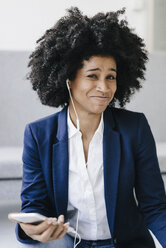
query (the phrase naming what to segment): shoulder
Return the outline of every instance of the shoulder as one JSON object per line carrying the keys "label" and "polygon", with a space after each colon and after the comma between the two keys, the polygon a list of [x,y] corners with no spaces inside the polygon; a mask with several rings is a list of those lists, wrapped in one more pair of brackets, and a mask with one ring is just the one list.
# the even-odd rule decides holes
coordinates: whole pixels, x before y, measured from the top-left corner
{"label": "shoulder", "polygon": [[109,108],[113,111],[112,112],[118,115],[128,115],[133,116],[141,113],[143,112],[133,111],[128,109],[113,107]]}
{"label": "shoulder", "polygon": [[133,130],[133,132],[137,132],[139,128],[141,128],[144,124],[147,125],[148,123],[147,119],[144,113],[143,112],[133,111],[131,110],[118,108],[112,107],[111,109],[112,113],[117,129],[126,131],[127,133],[131,133]]}
{"label": "shoulder", "polygon": [[134,111],[126,109],[112,107],[111,110],[114,117],[115,118],[118,120],[123,120],[124,122],[137,121],[143,116],[145,116],[143,112]]}
{"label": "shoulder", "polygon": [[44,117],[36,120],[32,122],[27,123],[25,129],[25,134],[28,133],[30,133],[36,140],[36,138],[41,140],[43,139],[47,139],[54,135],[56,136],[56,134],[58,126],[58,118],[60,114],[64,109],[61,110],[55,113]]}

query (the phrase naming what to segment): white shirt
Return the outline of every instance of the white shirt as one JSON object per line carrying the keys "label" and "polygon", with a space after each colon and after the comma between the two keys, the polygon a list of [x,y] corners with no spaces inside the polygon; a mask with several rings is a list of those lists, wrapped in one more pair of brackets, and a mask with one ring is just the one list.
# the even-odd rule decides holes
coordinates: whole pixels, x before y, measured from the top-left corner
{"label": "white shirt", "polygon": [[106,239],[111,238],[111,236],[106,215],[106,209],[104,195],[103,165],[103,132],[104,128],[103,117],[103,113],[98,127],[89,145],[88,157],[87,162],[87,168],[86,166],[84,153],[82,139],[82,133],[75,127],[70,118],[69,111],[68,107],[68,114],[67,118],[68,122],[69,160],[69,180],[68,203],[67,211],[68,215],[68,219],[70,223],[70,226],[76,229],[77,214],[79,210],[78,227],[78,233],[82,239],[91,240],[95,240]]}

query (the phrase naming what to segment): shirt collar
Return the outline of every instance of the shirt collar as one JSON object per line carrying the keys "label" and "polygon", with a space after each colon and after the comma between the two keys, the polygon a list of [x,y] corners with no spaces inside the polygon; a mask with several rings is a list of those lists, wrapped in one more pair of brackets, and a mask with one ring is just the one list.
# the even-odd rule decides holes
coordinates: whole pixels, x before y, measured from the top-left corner
{"label": "shirt collar", "polygon": [[[76,134],[77,133],[81,133],[74,125],[71,120],[69,112],[69,106],[67,112],[67,116],[68,132],[68,138],[70,138]],[[101,116],[100,122],[96,131],[95,130],[95,134],[98,133],[102,136],[103,134],[104,127],[103,116],[103,112]]]}
{"label": "shirt collar", "polygon": [[70,138],[76,134],[76,133],[80,132],[74,125],[71,120],[69,112],[69,106],[67,112],[67,117],[68,131],[68,138]]}

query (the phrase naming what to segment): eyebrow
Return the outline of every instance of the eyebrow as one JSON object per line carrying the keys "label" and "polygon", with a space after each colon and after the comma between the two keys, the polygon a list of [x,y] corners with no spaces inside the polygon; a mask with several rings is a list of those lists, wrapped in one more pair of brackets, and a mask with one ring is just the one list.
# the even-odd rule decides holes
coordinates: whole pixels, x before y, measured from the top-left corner
{"label": "eyebrow", "polygon": [[[90,69],[86,71],[88,72],[89,71],[93,71],[100,70],[101,72],[101,69],[99,68],[93,68],[95,69]],[[109,68],[109,70],[117,72],[117,70],[113,68]]]}

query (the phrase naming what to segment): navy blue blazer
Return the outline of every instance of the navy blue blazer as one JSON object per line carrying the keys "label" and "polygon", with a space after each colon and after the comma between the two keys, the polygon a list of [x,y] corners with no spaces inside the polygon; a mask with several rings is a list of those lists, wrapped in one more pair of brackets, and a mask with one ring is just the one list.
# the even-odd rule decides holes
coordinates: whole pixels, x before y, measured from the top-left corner
{"label": "navy blue blazer", "polygon": [[[147,120],[144,114],[127,110],[107,107],[104,114],[103,156],[104,176],[104,182],[106,210],[110,231],[114,241],[115,246],[121,248],[151,248],[155,247],[153,240],[148,230],[149,229],[153,232],[163,247],[166,248],[166,199],[164,185],[161,176],[156,151],[156,147],[154,138]],[[22,158],[23,162],[23,178],[21,195],[22,205],[21,212],[37,212],[47,216],[58,216],[62,214],[66,217],[67,212],[68,194],[68,178],[69,170],[68,147],[67,112],[67,106],[61,111],[26,125],[24,136],[24,146]],[[21,243],[37,243],[26,235],[17,223],[16,230],[17,238]]]}

